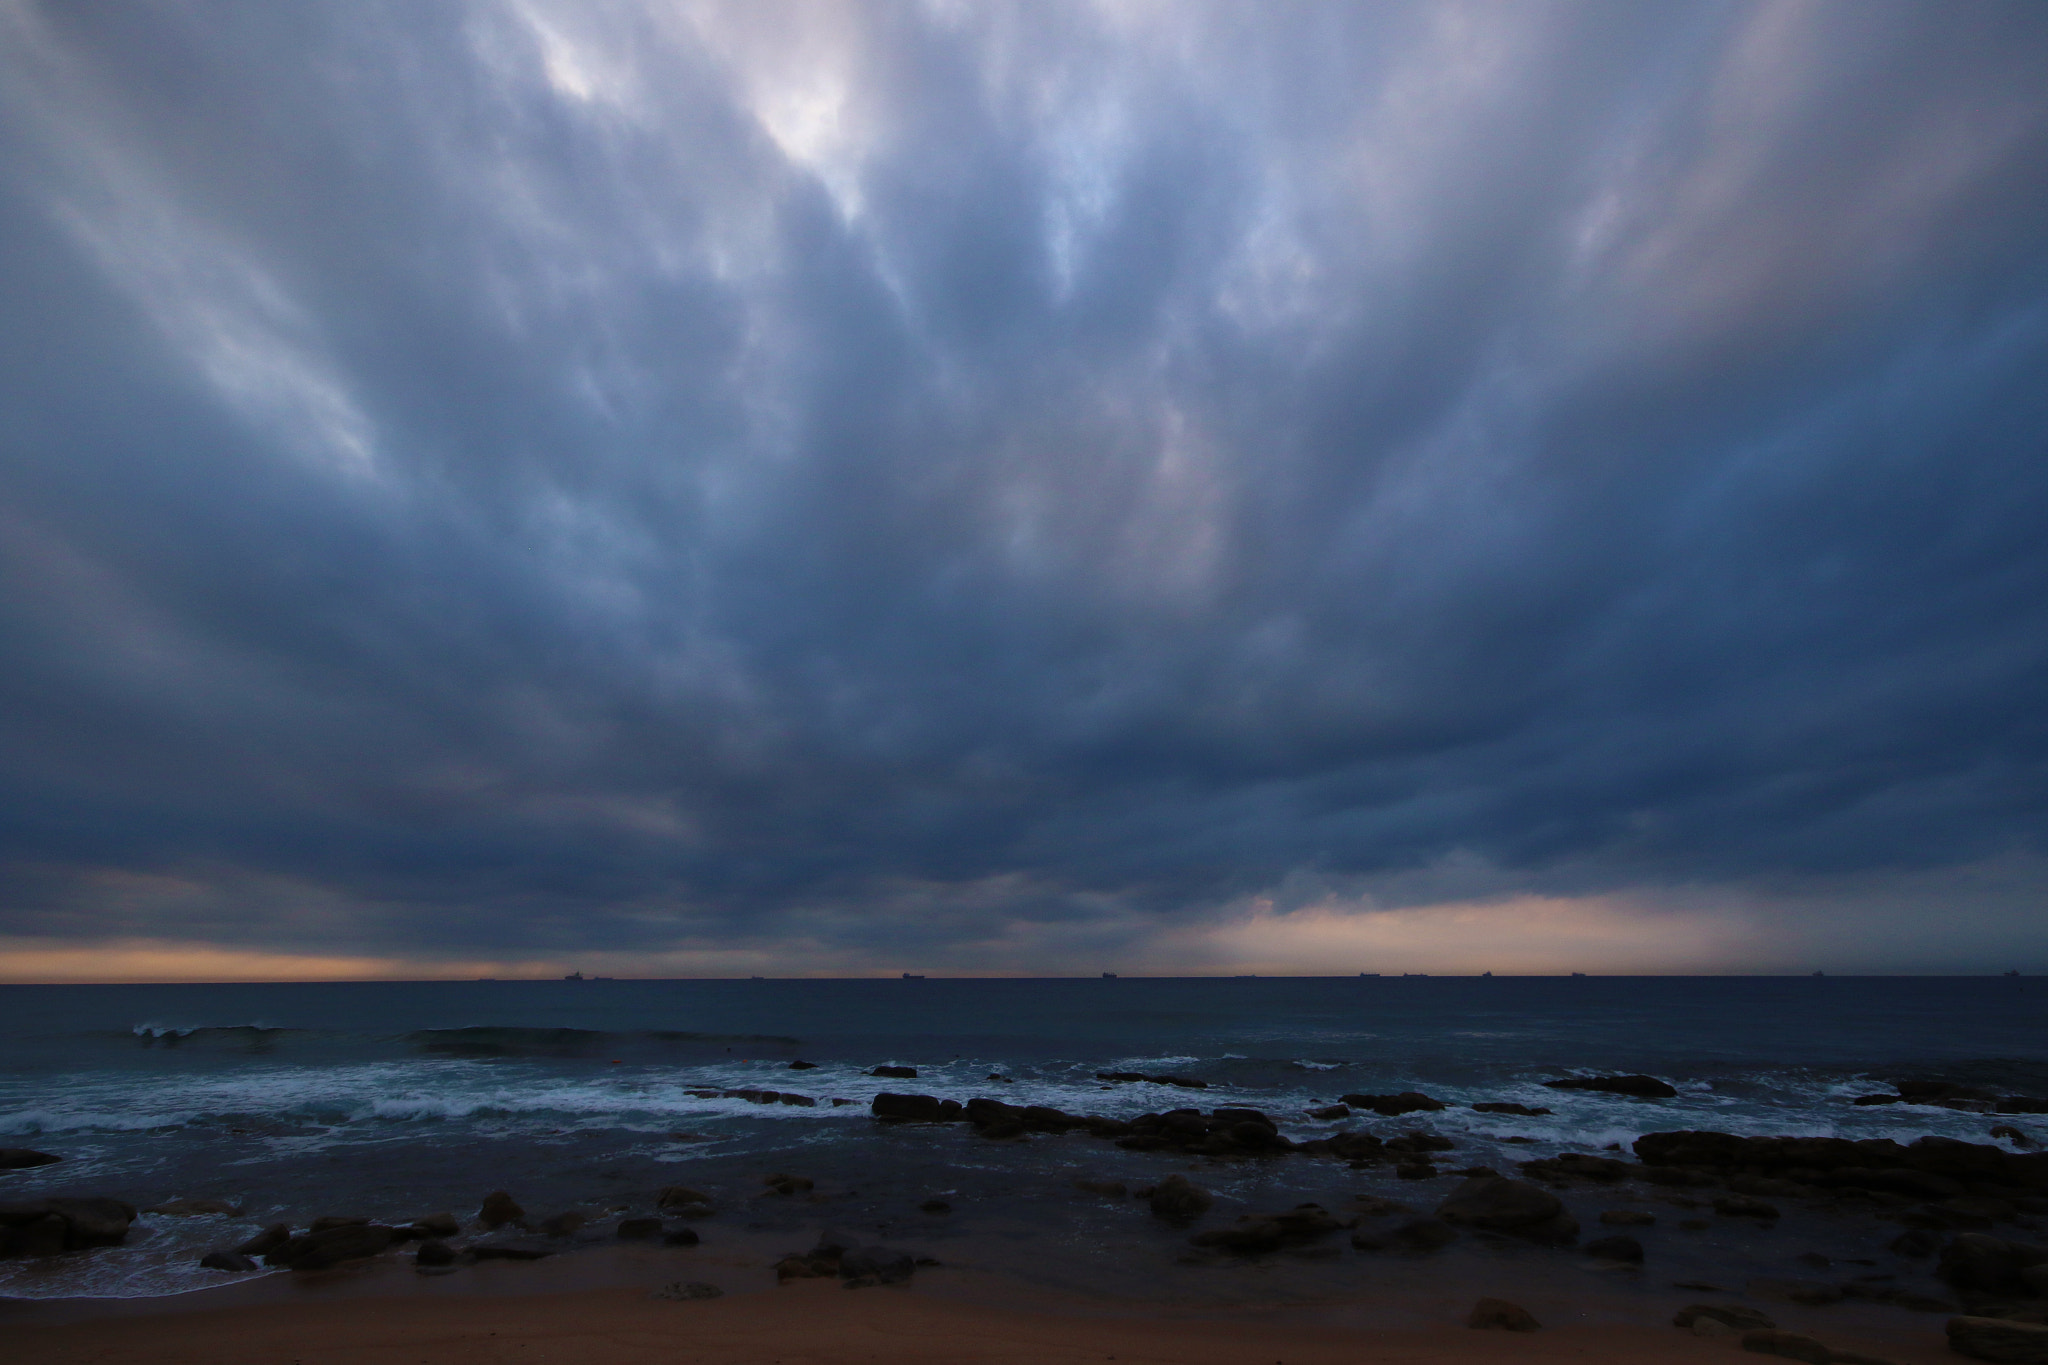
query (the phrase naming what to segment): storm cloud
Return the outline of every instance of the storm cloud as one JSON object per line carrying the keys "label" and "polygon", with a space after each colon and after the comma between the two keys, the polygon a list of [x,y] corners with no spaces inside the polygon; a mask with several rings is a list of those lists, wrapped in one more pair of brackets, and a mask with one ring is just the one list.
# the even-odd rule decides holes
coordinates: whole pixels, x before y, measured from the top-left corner
{"label": "storm cloud", "polygon": [[[1864,967],[1985,966],[2048,943],[2048,9],[2005,4],[1527,5],[2,3],[0,50],[0,940],[70,952],[126,941],[415,962],[621,962],[1042,969],[1187,962],[1186,936],[1473,907],[1482,917],[1563,904],[1666,925],[1749,909],[1801,943],[1852,935]],[[1772,950],[1705,935],[1635,965],[1770,966]],[[1973,928],[1943,957],[1941,922],[1967,901]]]}

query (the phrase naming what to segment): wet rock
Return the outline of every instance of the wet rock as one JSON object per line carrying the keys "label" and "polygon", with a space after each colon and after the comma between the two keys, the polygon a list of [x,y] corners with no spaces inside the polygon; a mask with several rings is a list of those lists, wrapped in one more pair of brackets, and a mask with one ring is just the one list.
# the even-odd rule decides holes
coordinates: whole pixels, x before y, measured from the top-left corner
{"label": "wet rock", "polygon": [[1208,1089],[1208,1083],[1200,1079],[1177,1075],[1155,1075],[1137,1072],[1096,1072],[1096,1079],[1122,1083],[1144,1082],[1193,1089]]}
{"label": "wet rock", "polygon": [[818,1064],[803,1060],[794,1060],[788,1064],[788,1069],[795,1070],[803,1070],[818,1069]]}
{"label": "wet rock", "polygon": [[429,1239],[420,1243],[414,1253],[415,1265],[433,1267],[453,1265],[457,1258],[456,1253],[446,1242],[436,1239]]}
{"label": "wet rock", "polygon": [[238,1273],[252,1272],[258,1269],[257,1262],[249,1256],[233,1250],[217,1250],[206,1253],[198,1262],[202,1268]]}
{"label": "wet rock", "polygon": [[1760,1199],[1748,1195],[1733,1194],[1716,1197],[1711,1203],[1716,1213],[1726,1217],[1745,1217],[1776,1221],[1781,1215],[1776,1207]]}
{"label": "wet rock", "polygon": [[1440,1173],[1436,1167],[1428,1161],[1419,1159],[1400,1163],[1395,1168],[1395,1174],[1398,1179],[1417,1181],[1435,1178]]}
{"label": "wet rock", "polygon": [[[1968,1143],[1929,1135],[1905,1146],[1890,1140],[1795,1137],[1748,1138],[1710,1131],[1677,1131],[1646,1134],[1634,1143],[1635,1152],[1647,1167],[1670,1167],[1767,1176],[1799,1174],[1802,1179],[1824,1183],[1846,1171],[1909,1170],[1975,1184],[1994,1185],[2030,1193],[2048,1190],[2048,1152],[2013,1152],[1997,1145]],[[1646,1178],[1659,1178],[1646,1168]]]}
{"label": "wet rock", "polygon": [[1541,1325],[1527,1310],[1506,1300],[1495,1298],[1482,1298],[1477,1303],[1468,1318],[1468,1328],[1525,1332],[1537,1330]]}
{"label": "wet rock", "polygon": [[650,1240],[660,1237],[663,1231],[663,1223],[661,1219],[653,1217],[635,1217],[621,1220],[617,1225],[616,1234],[621,1240]]}
{"label": "wet rock", "polygon": [[1455,1144],[1449,1139],[1438,1134],[1421,1131],[1412,1131],[1402,1136],[1383,1143],[1385,1151],[1400,1153],[1430,1153],[1454,1150]]}
{"label": "wet rock", "polygon": [[553,1254],[556,1248],[547,1241],[534,1238],[515,1238],[503,1241],[473,1243],[468,1250],[478,1260],[532,1261],[545,1258]]}
{"label": "wet rock", "polygon": [[685,1217],[708,1215],[712,1211],[713,1201],[709,1195],[689,1187],[675,1186],[664,1186],[657,1192],[656,1207],[665,1212],[675,1213]]}
{"label": "wet rock", "polygon": [[919,1206],[920,1211],[929,1214],[938,1215],[949,1214],[952,1208],[951,1204],[943,1199],[934,1198],[923,1201]]}
{"label": "wet rock", "polygon": [[444,1238],[456,1236],[460,1231],[460,1223],[451,1212],[436,1212],[414,1219],[410,1226],[413,1236],[421,1238]]}
{"label": "wet rock", "polygon": [[1741,1339],[1742,1349],[1748,1352],[1771,1355],[1804,1362],[1810,1365],[1831,1365],[1833,1354],[1827,1346],[1815,1338],[1801,1334],[1777,1329],[1755,1329],[1744,1333]]}
{"label": "wet rock", "polygon": [[2009,1365],[2048,1365],[2048,1326],[1975,1316],[1956,1316],[1945,1325],[1951,1351],[1967,1357]]}
{"label": "wet rock", "polygon": [[1447,1103],[1413,1091],[1390,1094],[1346,1094],[1341,1097],[1342,1103],[1355,1109],[1368,1110],[1381,1116],[1392,1117],[1412,1112],[1433,1112],[1448,1108]]}
{"label": "wet rock", "polygon": [[848,1249],[841,1255],[838,1271],[849,1288],[905,1282],[911,1278],[916,1268],[916,1259],[905,1251],[881,1246],[867,1246]]}
{"label": "wet rock", "polygon": [[877,1077],[903,1079],[916,1078],[918,1074],[917,1069],[909,1066],[891,1065],[883,1065],[872,1068],[867,1074]]}
{"label": "wet rock", "polygon": [[689,1301],[715,1299],[723,1296],[724,1291],[717,1286],[704,1282],[675,1282],[649,1293],[650,1298],[668,1301]]}
{"label": "wet rock", "polygon": [[1354,1248],[1361,1251],[1397,1251],[1419,1253],[1436,1251],[1454,1242],[1458,1235],[1454,1228],[1438,1219],[1412,1219],[1392,1227],[1377,1231],[1362,1230],[1353,1234],[1351,1241]]}
{"label": "wet rock", "polygon": [[27,1148],[0,1148],[0,1170],[27,1169],[61,1162],[63,1157]]}
{"label": "wet rock", "polygon": [[1996,1139],[2002,1139],[2012,1142],[2016,1147],[2030,1148],[2035,1145],[2033,1139],[2025,1132],[2014,1125],[1994,1125],[1989,1131],[1989,1136]]}
{"label": "wet rock", "polygon": [[507,1192],[501,1190],[488,1193],[482,1202],[478,1217],[480,1222],[488,1229],[494,1229],[521,1221],[525,1216],[525,1211]]}
{"label": "wet rock", "polygon": [[1580,1153],[1567,1152],[1556,1157],[1519,1163],[1523,1173],[1533,1178],[1563,1182],[1584,1180],[1605,1184],[1615,1183],[1635,1173],[1639,1168],[1622,1161]]}
{"label": "wet rock", "polygon": [[0,1205],[0,1257],[39,1255],[121,1243],[136,1215],[136,1208],[122,1201],[98,1198],[51,1198],[40,1200]]}
{"label": "wet rock", "polygon": [[146,1213],[176,1217],[194,1217],[227,1215],[240,1216],[240,1207],[226,1201],[206,1199],[174,1199],[146,1209]]}
{"label": "wet rock", "polygon": [[555,1214],[542,1221],[539,1229],[544,1235],[555,1238],[567,1238],[572,1236],[588,1222],[588,1216],[580,1211],[570,1210]]}
{"label": "wet rock", "polygon": [[1676,1089],[1667,1082],[1645,1075],[1631,1074],[1582,1077],[1570,1077],[1542,1083],[1546,1088],[1603,1092],[1639,1098],[1671,1098],[1677,1095]]}
{"label": "wet rock", "polygon": [[772,1194],[787,1196],[811,1191],[814,1187],[814,1182],[809,1178],[782,1173],[765,1176],[763,1183]]}
{"label": "wet rock", "polygon": [[1600,1213],[1599,1220],[1602,1224],[1613,1226],[1654,1226],[1657,1220],[1654,1214],[1645,1211],[1633,1210],[1607,1210]]}
{"label": "wet rock", "polygon": [[1719,1322],[1734,1330],[1741,1331],[1775,1328],[1776,1324],[1768,1315],[1744,1305],[1695,1303],[1680,1309],[1673,1319],[1673,1325],[1682,1328],[1690,1328],[1700,1319],[1708,1319]]}
{"label": "wet rock", "polygon": [[1582,1249],[1587,1256],[1606,1260],[1639,1265],[1645,1260],[1644,1248],[1638,1240],[1632,1237],[1619,1235],[1598,1239],[1588,1243]]}
{"label": "wet rock", "polygon": [[1191,1244],[1200,1247],[1218,1249],[1241,1255],[1261,1254],[1289,1246],[1310,1243],[1339,1230],[1342,1225],[1317,1204],[1303,1204],[1285,1213],[1270,1215],[1246,1215],[1227,1227],[1209,1230],[1190,1238]]}
{"label": "wet rock", "polygon": [[359,1216],[343,1216],[329,1215],[314,1219],[309,1228],[309,1233],[323,1233],[338,1228],[364,1226],[370,1223],[370,1218]]}
{"label": "wet rock", "polygon": [[665,1246],[674,1247],[685,1247],[700,1245],[700,1236],[696,1230],[686,1225],[666,1227],[662,1234],[662,1241]]}
{"label": "wet rock", "polygon": [[305,1272],[324,1270],[347,1261],[375,1256],[389,1249],[394,1240],[393,1229],[364,1223],[350,1223],[313,1231],[294,1237],[266,1254],[265,1261],[272,1265]]}
{"label": "wet rock", "polygon": [[270,1252],[290,1240],[292,1235],[291,1225],[284,1223],[277,1223],[232,1249],[237,1254],[252,1257],[265,1257]]}
{"label": "wet rock", "polygon": [[1214,1204],[1214,1198],[1210,1193],[1196,1186],[1183,1175],[1172,1174],[1140,1195],[1146,1199],[1153,1214],[1170,1223],[1186,1224],[1198,1218]]}
{"label": "wet rock", "polygon": [[933,1096],[882,1092],[874,1096],[871,1102],[871,1111],[876,1119],[898,1122],[943,1122],[954,1121],[964,1117],[963,1107],[956,1101],[939,1099]]}
{"label": "wet rock", "polygon": [[1308,1117],[1320,1121],[1335,1121],[1351,1117],[1352,1110],[1344,1104],[1336,1104],[1307,1110]]}
{"label": "wet rock", "polygon": [[1076,1189],[1103,1197],[1120,1199],[1127,1197],[1129,1191],[1124,1182],[1086,1179],[1075,1179],[1072,1183]]}
{"label": "wet rock", "polygon": [[812,1256],[788,1255],[779,1259],[772,1267],[779,1284],[795,1279],[832,1278],[838,1275],[838,1257],[834,1256],[828,1262]]}
{"label": "wet rock", "polygon": [[1532,1107],[1513,1102],[1479,1102],[1471,1106],[1474,1111],[1484,1113],[1523,1116],[1545,1116],[1554,1113],[1551,1109],[1543,1107]]}
{"label": "wet rock", "polygon": [[1476,1177],[1465,1181],[1436,1209],[1437,1217],[1453,1225],[1503,1233],[1544,1242],[1567,1242],[1577,1235],[1577,1225],[1555,1195],[1531,1183],[1503,1178]]}
{"label": "wet rock", "polygon": [[2031,1292],[2021,1272],[2048,1261],[2048,1249],[2034,1244],[2010,1241],[1979,1233],[1958,1234],[1942,1251],[1936,1270],[1937,1276],[1956,1289],[1973,1293],[1993,1295],[2015,1295]]}

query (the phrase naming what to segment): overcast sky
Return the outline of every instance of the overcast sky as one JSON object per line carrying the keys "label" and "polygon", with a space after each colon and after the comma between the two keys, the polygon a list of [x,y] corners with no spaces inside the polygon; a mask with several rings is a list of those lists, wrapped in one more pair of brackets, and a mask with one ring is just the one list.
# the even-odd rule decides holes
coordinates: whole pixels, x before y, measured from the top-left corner
{"label": "overcast sky", "polygon": [[0,2],[0,978],[555,972],[1126,971],[2048,969],[2048,5],[735,3]]}

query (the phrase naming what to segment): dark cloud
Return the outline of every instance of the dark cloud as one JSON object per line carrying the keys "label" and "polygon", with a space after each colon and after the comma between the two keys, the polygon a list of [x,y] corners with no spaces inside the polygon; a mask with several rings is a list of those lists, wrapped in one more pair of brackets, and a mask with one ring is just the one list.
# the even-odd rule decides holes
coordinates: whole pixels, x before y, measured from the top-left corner
{"label": "dark cloud", "polygon": [[2048,720],[2048,12],[2026,6],[979,7],[84,4],[0,6],[0,753],[0,933],[57,939],[149,936],[333,951],[552,953],[776,941],[963,953],[1021,923],[1080,942],[1126,940],[1274,888],[1583,893],[1851,878],[1878,902],[1886,878],[2043,855]]}

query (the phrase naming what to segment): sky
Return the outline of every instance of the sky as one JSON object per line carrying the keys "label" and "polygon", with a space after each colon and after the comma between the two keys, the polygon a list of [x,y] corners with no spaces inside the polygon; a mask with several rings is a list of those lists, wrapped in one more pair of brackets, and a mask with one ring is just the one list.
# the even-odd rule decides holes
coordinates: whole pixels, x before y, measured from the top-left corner
{"label": "sky", "polygon": [[2048,971],[2048,6],[1998,3],[746,3],[0,0],[0,980],[934,973]]}

